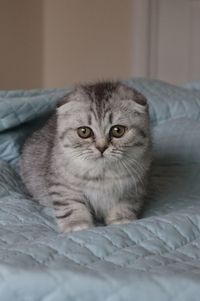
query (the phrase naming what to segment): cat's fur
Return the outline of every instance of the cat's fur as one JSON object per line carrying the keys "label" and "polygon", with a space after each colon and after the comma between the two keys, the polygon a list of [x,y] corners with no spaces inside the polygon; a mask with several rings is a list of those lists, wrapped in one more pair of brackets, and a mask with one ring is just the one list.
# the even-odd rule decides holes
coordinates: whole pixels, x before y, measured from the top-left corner
{"label": "cat's fur", "polygon": [[[31,137],[27,139],[22,151],[21,170],[22,178],[32,196],[44,205],[53,207],[59,228],[64,232],[78,230],[94,226],[96,220],[103,220],[106,224],[127,223],[137,218],[143,204],[146,191],[147,177],[151,161],[151,139],[149,125],[148,105],[143,95],[119,82],[102,82],[94,84],[77,86],[71,94],[64,97],[59,103],[56,111],[42,128],[33,133]],[[113,125],[125,125],[127,130],[124,136],[120,138],[110,138],[109,131]],[[93,129],[94,137],[85,139],[80,138],[77,133],[77,127],[87,126]],[[104,150],[103,154],[99,151],[103,146]]]}

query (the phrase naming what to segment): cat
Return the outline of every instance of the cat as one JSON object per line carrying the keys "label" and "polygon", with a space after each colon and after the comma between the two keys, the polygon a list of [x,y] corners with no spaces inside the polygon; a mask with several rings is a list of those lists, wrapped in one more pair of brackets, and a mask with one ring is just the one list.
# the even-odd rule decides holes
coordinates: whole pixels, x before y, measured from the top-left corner
{"label": "cat", "polygon": [[34,132],[26,141],[22,149],[21,168],[22,179],[31,195],[42,204],[53,208],[58,227],[61,232],[70,232],[89,228],[96,225],[96,221],[101,220],[105,225],[128,223],[138,218],[140,212],[143,206],[151,163],[151,138],[147,100],[142,94],[120,82],[112,82],[106,81],[91,84],[77,85],[71,93],[63,97],[58,103],[55,111],[42,128]]}

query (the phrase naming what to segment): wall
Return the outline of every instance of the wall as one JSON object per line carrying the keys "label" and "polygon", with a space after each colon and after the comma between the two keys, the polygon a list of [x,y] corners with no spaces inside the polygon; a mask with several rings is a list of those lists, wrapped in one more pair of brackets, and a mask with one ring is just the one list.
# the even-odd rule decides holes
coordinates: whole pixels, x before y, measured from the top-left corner
{"label": "wall", "polygon": [[161,0],[157,0],[157,5],[159,10],[159,14],[157,18],[157,36],[154,42],[156,46],[157,50],[155,61],[155,71],[151,76],[176,84],[182,84],[188,81],[196,80],[200,80],[200,61],[199,57],[200,53],[200,35],[199,31],[200,27],[200,0],[175,0],[171,1]]}
{"label": "wall", "polygon": [[38,88],[61,87],[81,81],[112,78],[128,78],[132,76],[140,76],[160,79],[168,82],[180,84],[192,80],[200,80],[200,62],[199,58],[200,46],[199,30],[200,22],[200,0],[74,0],[0,0],[0,89],[23,89]]}
{"label": "wall", "polygon": [[77,82],[106,78],[125,78],[129,77],[131,73],[132,23],[132,0],[20,0],[0,0],[0,35],[1,39],[0,54],[0,89],[22,89],[39,88],[60,87]]}
{"label": "wall", "polygon": [[70,0],[44,0],[44,87],[57,87],[81,81],[85,81],[106,78],[128,78],[131,74],[131,69],[132,13],[132,1],[130,0]]}
{"label": "wall", "polygon": [[43,44],[42,40],[43,36],[42,13],[43,15],[42,0],[19,0],[15,1],[11,0],[0,0],[0,38],[1,36],[0,45],[0,89],[16,89],[41,87],[43,83],[43,74],[42,72],[43,68],[42,64],[43,54],[42,50]]}
{"label": "wall", "polygon": [[133,33],[132,38],[133,42],[132,53],[132,70],[134,76],[140,76],[148,78],[157,79],[174,84],[182,84],[189,81],[200,80],[200,62],[199,58],[200,48],[200,36],[199,32],[200,24],[200,0],[134,0],[133,13]]}

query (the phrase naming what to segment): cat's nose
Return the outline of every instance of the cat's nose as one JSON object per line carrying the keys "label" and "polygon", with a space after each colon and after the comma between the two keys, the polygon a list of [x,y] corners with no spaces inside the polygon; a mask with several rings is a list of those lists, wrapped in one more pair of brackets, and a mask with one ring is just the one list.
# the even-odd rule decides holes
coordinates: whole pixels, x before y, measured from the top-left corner
{"label": "cat's nose", "polygon": [[96,145],[96,147],[101,153],[102,154],[103,154],[105,150],[106,150],[108,146],[104,144],[105,145]]}

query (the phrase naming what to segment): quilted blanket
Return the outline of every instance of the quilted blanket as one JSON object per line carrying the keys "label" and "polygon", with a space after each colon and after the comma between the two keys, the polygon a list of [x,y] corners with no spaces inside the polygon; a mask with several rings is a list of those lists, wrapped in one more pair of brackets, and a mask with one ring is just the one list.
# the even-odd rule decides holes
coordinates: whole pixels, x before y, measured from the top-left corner
{"label": "quilted blanket", "polygon": [[143,218],[128,224],[94,228],[67,234],[58,234],[51,210],[44,208],[28,196],[18,173],[18,166],[21,146],[28,135],[45,121],[49,113],[54,110],[57,99],[68,93],[69,89],[21,91],[0,91],[0,283],[0,300],[5,301],[64,301],[68,300],[93,301],[117,301],[174,300],[178,301],[199,300],[200,292],[200,83],[178,87],[163,82],[140,79],[126,81],[128,85],[136,88],[146,96],[150,106],[151,122],[153,138],[153,164],[147,203]]}

